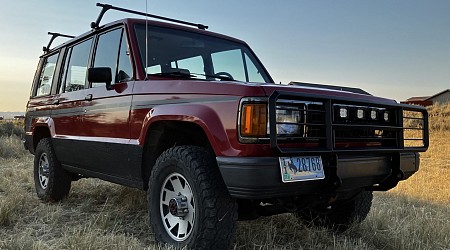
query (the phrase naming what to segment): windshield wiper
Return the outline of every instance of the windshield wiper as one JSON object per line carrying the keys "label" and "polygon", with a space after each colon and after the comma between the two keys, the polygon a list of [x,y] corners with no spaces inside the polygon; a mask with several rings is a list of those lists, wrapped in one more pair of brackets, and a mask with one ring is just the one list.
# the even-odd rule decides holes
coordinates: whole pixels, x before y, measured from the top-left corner
{"label": "windshield wiper", "polygon": [[191,79],[196,79],[198,75],[199,76],[203,76],[208,78],[212,78],[219,79],[223,81],[236,81],[231,77],[224,75],[212,75],[196,73],[189,73],[182,71],[174,71],[170,72],[165,72],[149,74],[150,75],[166,77],[175,77]]}
{"label": "windshield wiper", "polygon": [[170,72],[166,72],[150,74],[149,75],[161,76],[166,77],[175,77],[191,79],[196,78],[196,76],[191,74],[180,71],[174,71]]}
{"label": "windshield wiper", "polygon": [[237,81],[235,80],[231,77],[224,75],[213,75],[203,74],[195,73],[191,73],[191,75],[198,76],[204,76],[208,78],[214,78],[219,79],[223,81]]}

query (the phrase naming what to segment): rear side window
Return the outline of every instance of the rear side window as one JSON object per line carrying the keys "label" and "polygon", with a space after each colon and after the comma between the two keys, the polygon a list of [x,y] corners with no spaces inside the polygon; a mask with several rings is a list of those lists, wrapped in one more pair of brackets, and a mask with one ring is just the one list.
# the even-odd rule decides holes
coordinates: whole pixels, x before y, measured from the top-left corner
{"label": "rear side window", "polygon": [[36,91],[34,96],[42,96],[49,95],[51,91],[52,84],[56,66],[57,61],[59,53],[58,54],[54,54],[46,58],[42,68],[38,82],[36,86]]}
{"label": "rear side window", "polygon": [[92,39],[89,39],[68,49],[68,50],[64,65],[64,70],[62,83],[60,87],[60,93],[81,90],[85,88],[87,67],[88,65],[88,61],[92,43]]}

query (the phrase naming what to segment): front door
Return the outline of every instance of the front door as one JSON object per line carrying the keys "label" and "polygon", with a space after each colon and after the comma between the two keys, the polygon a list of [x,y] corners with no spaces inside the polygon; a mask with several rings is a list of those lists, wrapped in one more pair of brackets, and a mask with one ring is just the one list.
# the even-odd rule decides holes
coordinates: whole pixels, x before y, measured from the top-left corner
{"label": "front door", "polygon": [[107,67],[111,68],[113,89],[109,90],[106,89],[106,83],[90,83],[88,88],[85,92],[85,98],[83,106],[83,131],[82,135],[87,141],[84,151],[89,162],[88,168],[93,171],[122,179],[133,180],[139,179],[140,173],[135,169],[130,169],[128,150],[130,134],[129,123],[129,116],[132,97],[133,81],[131,81],[133,73],[129,57],[126,35],[123,28],[120,27],[106,32],[99,35],[96,43],[96,47],[93,59],[93,67]]}

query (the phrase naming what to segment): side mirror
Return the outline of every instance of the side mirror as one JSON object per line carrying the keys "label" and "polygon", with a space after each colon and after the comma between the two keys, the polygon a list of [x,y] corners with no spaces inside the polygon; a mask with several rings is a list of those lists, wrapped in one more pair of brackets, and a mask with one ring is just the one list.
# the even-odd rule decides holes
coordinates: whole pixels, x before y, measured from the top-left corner
{"label": "side mirror", "polygon": [[102,83],[106,83],[106,88],[107,90],[111,90],[113,89],[112,82],[112,77],[111,68],[107,67],[96,67],[94,68],[89,68],[87,74],[88,80],[89,82]]}

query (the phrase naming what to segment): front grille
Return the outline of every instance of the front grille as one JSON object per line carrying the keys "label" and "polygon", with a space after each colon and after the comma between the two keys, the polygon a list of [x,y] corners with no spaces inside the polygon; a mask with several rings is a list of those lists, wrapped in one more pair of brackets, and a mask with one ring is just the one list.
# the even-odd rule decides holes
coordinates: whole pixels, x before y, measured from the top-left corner
{"label": "front grille", "polygon": [[428,122],[426,109],[396,103],[389,105],[338,98],[332,99],[316,95],[284,93],[275,91],[269,98],[269,124],[268,133],[270,137],[271,146],[281,152],[292,152],[319,151],[323,152],[338,151],[371,151],[375,150],[388,151],[410,150],[423,151],[428,147]]}

